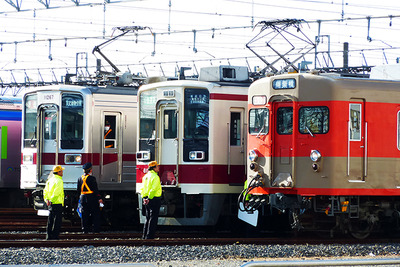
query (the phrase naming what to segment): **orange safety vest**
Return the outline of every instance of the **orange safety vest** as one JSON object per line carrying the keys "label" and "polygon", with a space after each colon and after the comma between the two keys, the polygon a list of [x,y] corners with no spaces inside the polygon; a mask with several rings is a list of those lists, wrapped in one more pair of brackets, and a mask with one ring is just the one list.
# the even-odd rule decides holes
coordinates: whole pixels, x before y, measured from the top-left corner
{"label": "orange safety vest", "polygon": [[[82,175],[82,178],[83,182],[81,188],[81,194],[92,194],[93,192],[93,190],[92,192],[86,182],[87,178],[90,175],[88,174],[89,175],[84,176],[86,175]],[[84,189],[85,187],[87,191],[84,191]]]}

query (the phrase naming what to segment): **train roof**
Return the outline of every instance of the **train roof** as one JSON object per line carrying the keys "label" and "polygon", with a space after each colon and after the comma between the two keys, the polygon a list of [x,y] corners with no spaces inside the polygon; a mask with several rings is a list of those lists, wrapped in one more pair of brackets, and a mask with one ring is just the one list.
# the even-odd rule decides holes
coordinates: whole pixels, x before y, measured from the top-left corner
{"label": "train roof", "polygon": [[138,87],[118,86],[106,85],[106,86],[84,85],[86,86],[81,85],[60,84],[56,85],[52,85],[30,88],[24,93],[27,94],[34,92],[41,91],[59,91],[80,92],[84,94],[99,94],[132,95],[137,95]]}
{"label": "train roof", "polygon": [[[329,100],[346,101],[357,98],[375,102],[398,103],[400,98],[400,81],[380,80],[376,79],[358,78],[352,78],[340,77],[332,75],[328,75],[305,73],[295,73],[291,74],[284,74],[263,78],[253,83],[250,87],[249,92],[251,95],[258,94],[266,94],[270,98],[275,95],[290,95],[296,98],[300,101],[325,101]],[[296,82],[296,89],[273,89],[272,83],[276,80],[288,80],[293,78]],[[266,83],[270,85],[266,87]]]}

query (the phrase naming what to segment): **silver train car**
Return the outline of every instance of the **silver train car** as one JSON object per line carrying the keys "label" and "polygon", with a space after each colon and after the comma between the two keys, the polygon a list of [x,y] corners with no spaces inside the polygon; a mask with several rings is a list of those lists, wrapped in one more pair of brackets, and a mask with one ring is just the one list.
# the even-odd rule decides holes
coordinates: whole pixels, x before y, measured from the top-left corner
{"label": "silver train car", "polygon": [[62,165],[65,169],[63,179],[66,196],[65,211],[66,217],[74,216],[74,212],[78,198],[77,181],[82,174],[82,165],[87,162],[92,162],[94,175],[97,179],[99,189],[105,201],[105,211],[110,213],[108,217],[117,221],[120,219],[110,214],[118,214],[118,209],[122,209],[127,204],[131,210],[135,198],[136,166],[136,124],[137,102],[137,87],[91,86],[80,86],[64,84],[34,88],[26,92],[23,98],[21,164],[21,189],[33,192],[34,207],[39,211],[46,208],[43,201],[42,192],[46,181],[54,165]]}

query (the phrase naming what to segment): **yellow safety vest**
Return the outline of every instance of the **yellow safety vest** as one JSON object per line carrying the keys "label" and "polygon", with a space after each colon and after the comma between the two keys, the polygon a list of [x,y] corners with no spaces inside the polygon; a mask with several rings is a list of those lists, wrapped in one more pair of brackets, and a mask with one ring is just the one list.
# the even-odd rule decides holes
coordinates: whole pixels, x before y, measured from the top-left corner
{"label": "yellow safety vest", "polygon": [[[81,194],[92,194],[93,192],[89,187],[86,182],[87,178],[90,175],[88,174],[89,175],[84,176],[86,175],[82,175],[82,178],[83,182],[81,188]],[[84,191],[84,189],[85,187],[87,191]]]}
{"label": "yellow safety vest", "polygon": [[52,204],[62,204],[64,207],[64,192],[63,181],[61,176],[55,174],[55,175],[46,182],[46,185],[44,189],[43,194],[45,200],[49,200]]}

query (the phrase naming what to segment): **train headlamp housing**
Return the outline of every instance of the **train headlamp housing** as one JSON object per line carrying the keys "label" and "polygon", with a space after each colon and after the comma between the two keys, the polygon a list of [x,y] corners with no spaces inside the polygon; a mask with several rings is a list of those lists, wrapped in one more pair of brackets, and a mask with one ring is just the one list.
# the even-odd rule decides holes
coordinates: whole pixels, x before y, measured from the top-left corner
{"label": "train headlamp housing", "polygon": [[150,160],[150,155],[151,155],[150,151],[138,151],[140,152],[136,152],[136,158],[137,160],[148,161]]}
{"label": "train headlamp housing", "polygon": [[82,155],[80,154],[65,154],[65,156],[64,160],[65,164],[81,164],[82,160]]}
{"label": "train headlamp housing", "polygon": [[189,154],[189,159],[192,160],[204,160],[205,158],[205,152],[203,151],[190,151]]}
{"label": "train headlamp housing", "polygon": [[23,157],[23,161],[25,164],[28,163],[32,164],[33,162],[33,155],[31,154],[24,154]]}
{"label": "train headlamp housing", "polygon": [[310,157],[310,158],[313,162],[317,162],[320,161],[321,157],[322,157],[320,152],[317,150],[311,150]]}
{"label": "train headlamp housing", "polygon": [[254,149],[252,150],[250,150],[249,153],[249,159],[252,163],[253,162],[257,161],[258,157],[258,154],[256,150]]}

